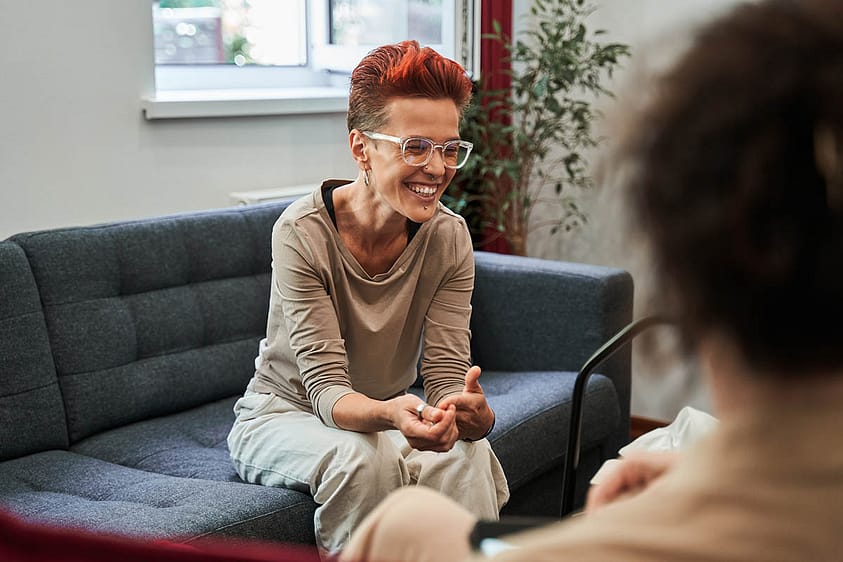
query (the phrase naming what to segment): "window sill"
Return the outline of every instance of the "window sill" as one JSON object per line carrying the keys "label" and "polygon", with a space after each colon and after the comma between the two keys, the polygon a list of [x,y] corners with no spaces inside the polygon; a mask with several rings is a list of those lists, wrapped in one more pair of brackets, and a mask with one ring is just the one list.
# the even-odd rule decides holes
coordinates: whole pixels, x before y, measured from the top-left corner
{"label": "window sill", "polygon": [[321,113],[346,113],[348,97],[346,88],[315,87],[303,88],[236,90],[195,90],[159,91],[153,96],[142,99],[141,107],[147,120],[186,118],[235,117],[244,116],[316,114]]}

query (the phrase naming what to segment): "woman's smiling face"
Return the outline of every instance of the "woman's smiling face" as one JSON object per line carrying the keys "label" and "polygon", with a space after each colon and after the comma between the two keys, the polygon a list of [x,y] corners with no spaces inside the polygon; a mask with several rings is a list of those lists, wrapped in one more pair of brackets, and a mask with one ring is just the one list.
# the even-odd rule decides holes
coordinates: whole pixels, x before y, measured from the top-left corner
{"label": "woman's smiling face", "polygon": [[[371,165],[370,189],[386,204],[396,212],[416,222],[425,222],[434,215],[439,200],[455,174],[456,170],[445,167],[441,150],[436,148],[430,160],[425,166],[410,166],[402,159],[400,146],[388,141],[367,139],[370,148],[368,152]],[[376,132],[401,138],[422,137],[433,140],[437,144],[459,138],[459,111],[451,99],[434,99],[419,97],[403,97],[390,100],[386,106],[388,118],[386,125]]]}

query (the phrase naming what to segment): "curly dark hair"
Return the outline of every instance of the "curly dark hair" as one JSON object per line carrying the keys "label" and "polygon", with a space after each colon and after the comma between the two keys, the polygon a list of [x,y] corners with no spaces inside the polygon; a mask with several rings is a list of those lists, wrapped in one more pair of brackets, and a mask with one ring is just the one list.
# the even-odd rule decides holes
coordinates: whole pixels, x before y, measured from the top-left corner
{"label": "curly dark hair", "polygon": [[691,345],[707,334],[717,332],[731,338],[752,367],[784,375],[843,368],[843,324],[843,0],[773,0],[742,5],[699,31],[688,51],[661,81],[657,92],[622,150],[636,164],[628,193],[640,228],[648,240],[668,308],[677,316],[685,342]]}

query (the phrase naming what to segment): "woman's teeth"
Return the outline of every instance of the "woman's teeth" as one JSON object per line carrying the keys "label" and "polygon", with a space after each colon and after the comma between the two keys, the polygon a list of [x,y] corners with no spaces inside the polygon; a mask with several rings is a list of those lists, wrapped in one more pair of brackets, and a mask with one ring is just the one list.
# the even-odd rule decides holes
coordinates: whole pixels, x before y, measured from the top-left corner
{"label": "woman's teeth", "polygon": [[414,192],[423,196],[431,196],[436,194],[437,188],[432,186],[428,186],[415,184],[408,184],[409,189]]}

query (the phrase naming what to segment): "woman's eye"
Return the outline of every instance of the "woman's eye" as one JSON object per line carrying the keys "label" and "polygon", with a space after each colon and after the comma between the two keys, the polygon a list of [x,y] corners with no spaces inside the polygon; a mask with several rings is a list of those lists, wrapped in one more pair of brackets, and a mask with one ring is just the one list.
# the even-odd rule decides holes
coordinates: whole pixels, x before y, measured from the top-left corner
{"label": "woman's eye", "polygon": [[409,139],[405,144],[404,150],[416,154],[421,154],[425,153],[430,150],[430,143],[422,139]]}
{"label": "woman's eye", "polygon": [[460,147],[458,144],[452,144],[450,145],[446,145],[443,150],[444,154],[448,157],[455,157],[459,153]]}

